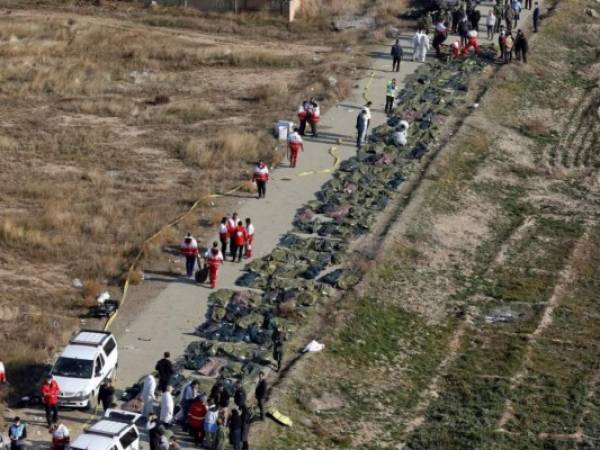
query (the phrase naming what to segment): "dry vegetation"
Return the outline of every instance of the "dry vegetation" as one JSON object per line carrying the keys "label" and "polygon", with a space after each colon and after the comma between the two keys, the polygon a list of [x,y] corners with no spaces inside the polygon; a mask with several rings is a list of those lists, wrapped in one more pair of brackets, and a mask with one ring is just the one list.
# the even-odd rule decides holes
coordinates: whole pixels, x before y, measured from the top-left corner
{"label": "dry vegetation", "polygon": [[[0,353],[15,381],[21,369],[51,359],[99,291],[119,282],[130,258],[138,252],[144,239],[182,211],[204,193],[222,191],[248,179],[251,161],[261,158],[276,164],[281,152],[274,152],[275,142],[264,131],[275,118],[293,117],[296,104],[307,91],[323,99],[324,106],[349,93],[351,82],[343,78],[353,74],[358,53],[341,51],[356,35],[334,35],[323,23],[316,20],[289,26],[280,18],[265,14],[213,15],[180,9],[144,9],[136,2],[107,2],[99,9],[85,2],[0,0],[0,16],[0,154],[0,282],[4,288],[0,300]],[[178,240],[177,232],[161,234],[159,241],[145,250],[152,256],[160,253],[160,243]],[[76,277],[84,281],[84,289],[73,289],[70,282]],[[338,76],[336,86],[330,86],[329,75]],[[185,226],[198,227],[194,219]]]}

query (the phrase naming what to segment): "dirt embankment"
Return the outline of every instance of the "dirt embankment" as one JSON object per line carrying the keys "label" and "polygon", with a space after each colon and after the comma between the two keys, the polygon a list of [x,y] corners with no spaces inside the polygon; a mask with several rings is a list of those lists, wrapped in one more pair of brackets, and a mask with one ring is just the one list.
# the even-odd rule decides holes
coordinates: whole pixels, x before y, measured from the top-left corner
{"label": "dirt embankment", "polygon": [[492,448],[502,449],[593,448],[599,429],[597,354],[600,348],[597,326],[598,259],[600,200],[600,156],[597,151],[599,135],[600,77],[596,69],[597,44],[592,37],[599,21],[585,12],[592,1],[560,2],[555,12],[544,19],[540,34],[530,36],[528,64],[516,63],[500,68],[479,105],[425,173],[424,180],[385,237],[381,250],[358,290],[342,297],[323,317],[337,316],[337,320],[324,319],[326,352],[306,358],[291,371],[274,398],[279,409],[295,418],[295,428],[283,429],[267,424],[255,432],[256,448],[388,448],[439,449]]}

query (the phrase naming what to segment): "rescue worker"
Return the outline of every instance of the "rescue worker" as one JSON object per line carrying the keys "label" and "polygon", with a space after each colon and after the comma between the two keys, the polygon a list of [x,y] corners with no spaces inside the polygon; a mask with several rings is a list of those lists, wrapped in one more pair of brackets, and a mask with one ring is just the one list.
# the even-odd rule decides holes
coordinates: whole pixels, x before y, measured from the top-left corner
{"label": "rescue worker", "polygon": [[413,50],[412,59],[414,61],[419,58],[419,51],[420,39],[422,34],[422,30],[419,28],[415,34],[412,39]]}
{"label": "rescue worker", "polygon": [[[238,220],[238,216],[237,212],[234,212],[232,216],[227,219],[226,226],[228,234],[229,240],[229,245],[230,253],[233,257],[233,250],[234,242],[233,236]],[[223,252],[223,256],[227,255]]]}
{"label": "rescue worker", "polygon": [[103,407],[104,412],[105,411],[111,408],[114,402],[114,398],[115,390],[110,379],[106,379],[100,386],[98,394],[98,398]]}
{"label": "rescue worker", "polygon": [[10,450],[24,450],[25,446],[25,442],[24,442],[27,437],[27,427],[25,423],[21,421],[20,417],[18,416],[14,418],[13,423],[9,426],[8,431],[8,435],[10,442]]}
{"label": "rescue worker", "polygon": [[186,260],[186,273],[188,278],[193,278],[195,265],[198,255],[198,245],[196,239],[192,237],[191,233],[188,232],[181,246],[181,252],[184,256]]}
{"label": "rescue worker", "polygon": [[173,387],[169,385],[163,393],[162,393],[160,405],[160,414],[159,418],[164,427],[168,429],[171,427],[173,421],[174,415],[174,400],[172,394]]}
{"label": "rescue worker", "polygon": [[169,383],[171,378],[175,373],[173,366],[170,360],[170,352],[166,351],[163,355],[163,358],[156,363],[155,369],[158,373],[158,388],[160,392],[165,392]]}
{"label": "rescue worker", "polygon": [[182,416],[181,422],[183,431],[187,431],[187,421],[188,411],[191,403],[197,396],[197,392],[198,380],[191,380],[186,384],[182,390],[180,398],[180,402],[181,418]]}
{"label": "rescue worker", "polygon": [[276,327],[273,331],[272,336],[273,354],[273,358],[276,362],[277,372],[279,372],[281,368],[283,357],[283,344],[284,336],[282,332]]}
{"label": "rescue worker", "polygon": [[468,40],[467,44],[463,50],[463,54],[467,55],[472,47],[473,49],[474,47],[476,55],[479,56],[480,54],[480,47],[478,43],[477,36],[477,31],[473,30],[470,30],[468,34]]}
{"label": "rescue worker", "polygon": [[64,450],[69,445],[70,441],[70,433],[67,427],[61,422],[57,421],[58,422],[53,423],[49,430],[52,436],[52,450]]}
{"label": "rescue worker", "polygon": [[516,36],[514,46],[516,59],[520,61],[522,59],[524,63],[527,63],[527,59],[528,43],[526,38],[523,32],[519,29]]}
{"label": "rescue worker", "polygon": [[426,59],[427,53],[430,47],[430,42],[428,34],[424,33],[420,35],[419,46],[419,61],[424,63]]}
{"label": "rescue worker", "polygon": [[366,140],[367,131],[368,125],[367,112],[364,107],[359,113],[357,117],[356,127],[357,131],[357,143],[356,145],[358,150],[365,144]]}
{"label": "rescue worker", "polygon": [[486,18],[486,23],[487,39],[492,40],[493,40],[495,27],[496,25],[496,16],[494,12],[494,10],[490,9],[487,17]]}
{"label": "rescue worker", "polygon": [[307,116],[307,121],[311,126],[311,130],[313,137],[318,137],[317,125],[319,124],[320,120],[320,106],[313,96],[308,103]]}
{"label": "rescue worker", "polygon": [[223,217],[218,227],[219,238],[221,245],[221,251],[224,256],[226,254],[227,246],[227,242],[229,235],[227,225],[227,217]]}
{"label": "rescue worker", "polygon": [[155,393],[157,385],[155,377],[151,374],[148,374],[145,378],[143,384],[142,392],[143,408],[143,415],[148,421],[150,416],[154,411],[154,407]]}
{"label": "rescue worker", "polygon": [[540,21],[540,12],[539,3],[535,1],[535,7],[533,11],[532,17],[533,23],[534,33],[537,33]]}
{"label": "rescue worker", "polygon": [[438,22],[435,27],[434,37],[433,42],[433,46],[436,52],[436,56],[439,58],[441,55],[441,46],[446,39],[448,32],[446,27],[443,22]]}
{"label": "rescue worker", "polygon": [[251,222],[251,218],[246,218],[245,221],[246,235],[245,258],[252,258],[254,240],[255,232],[255,227]]}
{"label": "rescue worker", "polygon": [[298,155],[300,150],[304,151],[303,142],[302,138],[298,132],[295,130],[289,134],[287,139],[288,147],[288,158],[290,165],[290,167],[295,168],[296,166]]}
{"label": "rescue worker", "polygon": [[307,120],[307,116],[308,112],[307,111],[309,103],[309,101],[308,100],[304,100],[301,104],[298,109],[298,117],[300,125],[299,128],[299,134],[303,136],[305,133],[306,126]]}
{"label": "rescue worker", "polygon": [[4,363],[0,360],[0,384],[3,384],[7,382],[6,374],[5,369]]}
{"label": "rescue worker", "polygon": [[246,242],[246,229],[242,221],[240,220],[237,225],[236,229],[234,232],[234,242],[235,246],[234,249],[233,261],[235,262],[237,256],[238,262],[241,262]]}
{"label": "rescue worker", "polygon": [[259,374],[259,380],[255,389],[255,396],[259,410],[260,414],[260,420],[264,420],[264,404],[266,400],[268,388],[267,383],[264,372],[261,371]]}
{"label": "rescue worker", "polygon": [[395,78],[387,82],[386,89],[386,95],[385,112],[388,114],[392,114],[393,110],[393,106],[396,95],[397,89],[396,79]]}
{"label": "rescue worker", "polygon": [[48,375],[45,380],[41,388],[42,402],[44,406],[46,419],[49,429],[53,422],[58,421],[58,401],[60,390],[58,383],[54,380],[52,375]]}
{"label": "rescue worker", "polygon": [[190,434],[193,438],[196,445],[200,445],[204,439],[204,421],[208,408],[206,402],[206,395],[202,395],[196,397],[190,404],[187,412],[186,423]]}
{"label": "rescue worker", "polygon": [[268,168],[265,163],[261,160],[259,160],[254,168],[253,179],[257,186],[258,194],[258,198],[264,198],[266,194],[266,186],[269,179],[269,172]]}
{"label": "rescue worker", "polygon": [[395,44],[392,45],[390,53],[393,59],[393,64],[392,71],[394,71],[399,72],[400,68],[400,64],[403,56],[403,50],[400,44],[399,43],[399,39],[396,39]]}
{"label": "rescue worker", "polygon": [[462,48],[460,43],[457,39],[451,46],[452,55],[454,59],[455,59],[459,58],[462,54]]}
{"label": "rescue worker", "polygon": [[211,288],[215,290],[218,277],[218,271],[223,263],[224,259],[223,254],[219,250],[217,242],[213,242],[212,248],[205,253],[205,258],[207,262],[208,268],[209,280]]}

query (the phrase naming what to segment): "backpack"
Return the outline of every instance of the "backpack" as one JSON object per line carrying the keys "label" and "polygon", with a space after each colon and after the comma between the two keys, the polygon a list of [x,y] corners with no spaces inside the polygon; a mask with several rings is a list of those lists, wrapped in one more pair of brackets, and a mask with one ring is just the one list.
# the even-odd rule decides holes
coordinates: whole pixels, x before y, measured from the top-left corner
{"label": "backpack", "polygon": [[195,281],[198,283],[203,283],[207,280],[208,276],[209,269],[207,264],[205,264],[197,270],[195,274]]}

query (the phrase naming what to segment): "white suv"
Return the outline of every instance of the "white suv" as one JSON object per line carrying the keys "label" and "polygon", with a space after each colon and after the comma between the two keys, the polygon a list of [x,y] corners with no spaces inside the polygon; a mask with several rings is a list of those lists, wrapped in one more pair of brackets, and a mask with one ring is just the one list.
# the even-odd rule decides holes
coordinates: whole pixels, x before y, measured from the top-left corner
{"label": "white suv", "polygon": [[118,361],[118,352],[116,340],[110,332],[87,330],[82,330],[72,339],[55,363],[52,369],[52,374],[60,387],[59,404],[63,406],[81,408],[95,409],[99,387],[105,379],[116,377]]}
{"label": "white suv", "polygon": [[140,414],[117,410],[110,409],[106,411],[104,418],[89,427],[70,444],[69,450],[140,450],[140,434],[136,424],[141,417]]}

